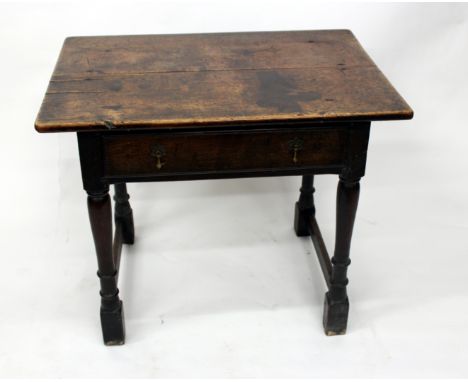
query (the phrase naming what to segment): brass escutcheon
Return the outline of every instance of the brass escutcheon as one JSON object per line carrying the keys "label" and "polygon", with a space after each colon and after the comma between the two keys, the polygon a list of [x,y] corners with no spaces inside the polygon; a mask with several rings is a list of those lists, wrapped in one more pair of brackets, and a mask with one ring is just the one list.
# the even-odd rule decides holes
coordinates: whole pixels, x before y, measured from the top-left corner
{"label": "brass escutcheon", "polygon": [[157,162],[156,163],[156,168],[159,170],[164,166],[166,162],[163,162],[162,159],[166,154],[165,149],[162,145],[156,144],[152,146],[151,145],[150,154],[152,157],[156,158]]}
{"label": "brass escutcheon", "polygon": [[298,162],[298,152],[302,150],[303,148],[303,140],[297,137],[295,137],[295,138],[289,141],[288,144],[289,149],[293,154],[293,162],[296,163]]}

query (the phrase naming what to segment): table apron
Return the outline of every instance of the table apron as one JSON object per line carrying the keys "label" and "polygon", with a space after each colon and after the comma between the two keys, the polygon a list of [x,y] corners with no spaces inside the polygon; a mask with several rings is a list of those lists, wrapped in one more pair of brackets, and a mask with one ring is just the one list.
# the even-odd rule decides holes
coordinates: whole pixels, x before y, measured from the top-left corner
{"label": "table apron", "polygon": [[103,135],[104,177],[111,183],[124,179],[129,180],[142,181],[241,177],[260,176],[294,175],[310,172],[319,173],[339,173],[343,167],[346,159],[345,149],[348,135],[345,129],[339,128],[327,129],[289,129],[285,131],[241,131],[213,132],[175,132]]}

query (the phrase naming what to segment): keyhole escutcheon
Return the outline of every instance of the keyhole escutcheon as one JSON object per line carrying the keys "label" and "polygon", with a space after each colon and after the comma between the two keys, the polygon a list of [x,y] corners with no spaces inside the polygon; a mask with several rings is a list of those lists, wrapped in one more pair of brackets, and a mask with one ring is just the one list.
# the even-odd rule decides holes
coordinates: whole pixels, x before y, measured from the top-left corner
{"label": "keyhole escutcheon", "polygon": [[297,137],[296,137],[288,142],[288,146],[290,151],[293,155],[292,159],[294,164],[298,162],[298,154],[303,148],[303,140]]}
{"label": "keyhole escutcheon", "polygon": [[166,162],[162,160],[164,158],[166,154],[165,149],[162,145],[156,144],[158,145],[153,145],[150,152],[152,157],[156,158],[156,168],[159,170],[164,166]]}

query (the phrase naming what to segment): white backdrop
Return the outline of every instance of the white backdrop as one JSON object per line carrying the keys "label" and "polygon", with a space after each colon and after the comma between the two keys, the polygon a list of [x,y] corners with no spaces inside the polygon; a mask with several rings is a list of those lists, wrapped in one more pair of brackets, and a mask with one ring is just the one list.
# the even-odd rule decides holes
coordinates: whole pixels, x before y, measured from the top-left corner
{"label": "white backdrop", "polygon": [[[0,377],[79,377],[98,376],[131,377],[346,377],[467,377],[468,341],[468,168],[466,115],[468,104],[468,6],[464,4],[394,4],[312,3],[308,1],[218,1],[82,2],[0,3],[0,155],[2,215],[0,222]],[[299,177],[140,184],[129,185],[137,232],[135,247],[124,249],[120,288],[126,311],[127,343],[122,347],[104,347],[100,336],[97,268],[80,177],[76,140],[73,134],[39,135],[32,127],[63,40],[72,35],[141,34],[263,30],[349,28],[416,112],[413,121],[373,123],[366,176],[361,183],[361,197],[353,239],[349,290],[351,309],[347,336],[325,337],[321,324],[324,285],[310,240],[296,238],[292,229],[293,207],[298,195]],[[318,219],[328,246],[333,248],[336,176],[321,176],[316,178]]]}

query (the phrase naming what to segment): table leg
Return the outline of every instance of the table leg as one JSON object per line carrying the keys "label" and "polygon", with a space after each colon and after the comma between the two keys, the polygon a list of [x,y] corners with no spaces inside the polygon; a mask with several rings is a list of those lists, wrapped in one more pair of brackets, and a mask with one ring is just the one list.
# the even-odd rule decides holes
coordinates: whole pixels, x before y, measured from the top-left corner
{"label": "table leg", "polygon": [[119,291],[117,287],[117,276],[118,272],[113,257],[113,242],[111,202],[107,189],[100,193],[88,193],[88,209],[91,227],[95,245],[98,263],[98,276],[100,279],[101,291],[100,289],[101,301],[100,315],[104,341],[106,345],[114,345],[123,344],[125,335],[124,328],[124,322],[122,301],[119,298]]}
{"label": "table leg", "polygon": [[350,263],[349,254],[353,228],[359,197],[359,179],[347,180],[349,179],[340,178],[337,191],[336,231],[334,255],[332,259],[332,268],[331,281],[329,289],[325,296],[323,323],[326,335],[344,334],[346,331],[349,307],[346,287],[348,283],[347,274],[347,269]]}
{"label": "table leg", "polygon": [[134,227],[133,214],[132,209],[129,202],[129,195],[127,192],[126,183],[118,183],[113,186],[115,191],[114,198],[115,203],[114,216],[116,223],[120,222],[122,230],[123,243],[128,244],[134,244]]}
{"label": "table leg", "polygon": [[300,190],[300,196],[298,200],[295,205],[294,228],[297,236],[310,236],[309,227],[309,216],[315,214],[315,210],[313,194],[315,192],[315,188],[313,187],[314,177],[313,175],[304,175],[302,178],[302,184]]}

